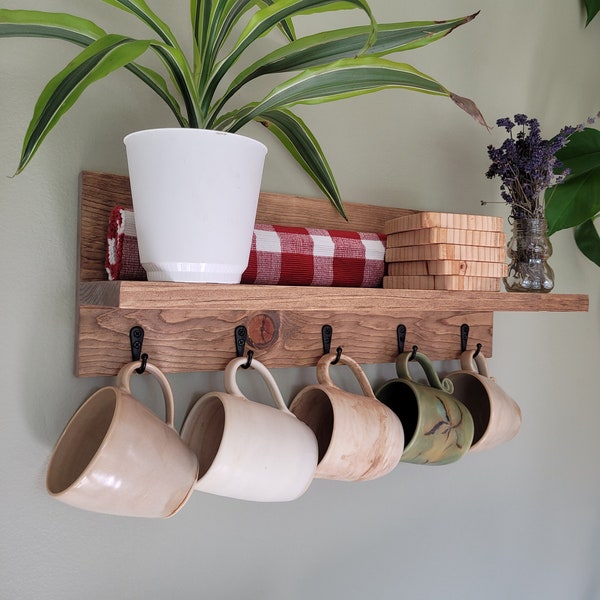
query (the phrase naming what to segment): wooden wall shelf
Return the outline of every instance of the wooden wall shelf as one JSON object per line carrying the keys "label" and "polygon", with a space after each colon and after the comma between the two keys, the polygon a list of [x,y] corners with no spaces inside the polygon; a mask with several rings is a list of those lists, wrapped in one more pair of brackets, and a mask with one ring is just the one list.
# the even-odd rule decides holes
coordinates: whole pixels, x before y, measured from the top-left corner
{"label": "wooden wall shelf", "polygon": [[[393,362],[397,354],[396,328],[401,323],[407,327],[407,348],[415,344],[433,360],[454,359],[460,355],[460,327],[464,322],[470,326],[469,347],[481,342],[487,357],[492,355],[493,312],[498,311],[588,311],[587,295],[553,294],[510,294],[498,292],[475,292],[276,286],[162,283],[125,281],[107,282],[104,266],[106,232],[109,213],[115,205],[131,206],[128,177],[84,171],[80,183],[80,215],[79,314],[76,371],[77,376],[113,375],[130,359],[129,330],[137,324],[145,329],[144,349],[151,361],[166,372],[221,370],[235,354],[234,328],[244,324],[248,330],[248,349],[252,349],[259,360],[269,367],[314,366],[322,354],[321,327],[326,323],[333,327],[332,347],[342,346],[345,352],[361,363]],[[386,220],[414,210],[346,203],[349,224],[342,220],[326,201],[273,194],[261,194],[257,222],[342,229],[382,232]]]}

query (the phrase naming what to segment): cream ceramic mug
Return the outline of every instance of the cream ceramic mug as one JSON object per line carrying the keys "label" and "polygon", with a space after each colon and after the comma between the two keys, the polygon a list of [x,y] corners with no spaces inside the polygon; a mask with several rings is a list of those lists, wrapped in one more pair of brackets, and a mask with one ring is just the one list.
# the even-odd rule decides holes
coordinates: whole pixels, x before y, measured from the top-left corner
{"label": "cream ceramic mug", "polygon": [[317,462],[317,443],[313,432],[289,411],[269,370],[254,358],[250,366],[263,377],[277,408],[249,400],[243,395],[236,382],[236,372],[248,359],[241,357],[231,360],[225,370],[225,392],[209,392],[197,400],[188,413],[181,430],[182,439],[189,445],[198,458],[200,466],[196,490],[243,500],[262,501],[290,501],[302,495],[312,482]]}
{"label": "cream ceramic mug", "polygon": [[485,356],[479,351],[464,351],[460,358],[462,370],[450,373],[447,377],[454,385],[454,394],[469,410],[474,420],[474,436],[470,451],[478,451],[494,447],[515,437],[520,429],[522,418],[520,409],[517,403],[489,376]]}
{"label": "cream ceramic mug", "polygon": [[290,405],[290,410],[311,428],[317,438],[319,450],[319,461],[315,475],[316,478],[349,481],[371,480],[389,473],[399,463],[404,447],[404,435],[402,425],[395,413],[377,400],[366,376],[357,362],[345,355],[339,356],[339,362],[349,367],[361,386],[363,396],[348,392],[334,384],[329,373],[330,366],[338,357],[336,353],[323,355],[317,365],[317,379],[320,384],[307,386],[298,393]]}
{"label": "cream ceramic mug", "polygon": [[169,518],[182,507],[190,496],[197,478],[198,464],[196,457],[182,441],[173,426],[174,402],[168,381],[162,372],[152,364],[146,363],[145,372],[151,374],[158,380],[164,396],[166,411],[166,423],[161,420],[130,393],[130,377],[141,364],[137,361],[125,365],[118,374],[116,385],[102,388],[90,396],[71,418],[55,447],[47,471],[46,483],[48,492],[57,499],[75,507],[91,511],[125,516]]}

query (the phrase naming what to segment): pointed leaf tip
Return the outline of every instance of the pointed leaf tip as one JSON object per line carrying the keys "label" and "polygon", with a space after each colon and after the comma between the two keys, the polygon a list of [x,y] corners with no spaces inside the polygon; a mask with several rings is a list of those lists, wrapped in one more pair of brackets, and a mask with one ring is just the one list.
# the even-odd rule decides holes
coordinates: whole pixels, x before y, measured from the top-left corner
{"label": "pointed leaf tip", "polygon": [[451,92],[450,93],[450,97],[454,103],[487,129],[490,132],[492,128],[486,123],[485,119],[475,103],[468,98],[460,96]]}

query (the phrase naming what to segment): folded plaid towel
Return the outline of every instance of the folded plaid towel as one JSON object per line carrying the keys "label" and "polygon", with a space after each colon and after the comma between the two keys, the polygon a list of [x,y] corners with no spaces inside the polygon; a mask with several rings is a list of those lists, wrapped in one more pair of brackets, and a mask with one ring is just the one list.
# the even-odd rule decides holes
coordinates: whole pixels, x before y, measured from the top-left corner
{"label": "folded plaid towel", "polygon": [[[257,224],[254,230],[248,267],[242,276],[242,283],[251,284],[368,287],[381,287],[384,273],[385,235],[381,234]],[[134,215],[132,211],[116,206],[110,217],[106,258],[106,269],[110,280],[134,280],[147,279],[139,260]]]}

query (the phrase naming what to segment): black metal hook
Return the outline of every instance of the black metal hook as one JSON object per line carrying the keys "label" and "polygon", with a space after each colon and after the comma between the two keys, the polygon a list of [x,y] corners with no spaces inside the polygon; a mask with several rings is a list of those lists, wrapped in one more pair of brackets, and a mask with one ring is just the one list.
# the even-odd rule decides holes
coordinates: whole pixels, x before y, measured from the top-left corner
{"label": "black metal hook", "polygon": [[468,324],[462,324],[460,328],[461,351],[461,352],[465,352],[467,348],[468,343],[469,329],[470,329]]}
{"label": "black metal hook", "polygon": [[130,340],[132,360],[134,362],[141,360],[141,366],[135,370],[140,375],[145,371],[148,359],[148,353],[142,353],[142,349],[144,337],[144,329],[140,326],[135,326],[130,329]]}
{"label": "black metal hook", "polygon": [[413,345],[411,354],[408,360],[411,361],[413,361],[416,357],[418,351],[418,347],[417,345]]}
{"label": "black metal hook", "polygon": [[138,374],[142,374],[145,372],[148,359],[148,354],[144,352],[141,356],[141,366],[135,370]]}
{"label": "black metal hook", "polygon": [[[461,324],[461,352],[466,352],[468,344],[469,328],[469,324]],[[482,343],[476,343],[476,350],[472,358],[478,356],[481,351],[482,347]]]}
{"label": "black metal hook", "polygon": [[401,324],[397,326],[397,338],[398,354],[404,353],[404,349],[407,329],[405,325]]}
{"label": "black metal hook", "polygon": [[322,338],[323,354],[329,354],[330,350],[333,333],[333,329],[331,325],[327,324],[322,326],[321,334]]}
{"label": "black metal hook", "polygon": [[240,357],[244,355],[244,352],[248,334],[247,329],[244,325],[240,325],[235,328],[234,332],[236,352],[236,356]]}
{"label": "black metal hook", "polygon": [[339,363],[343,350],[344,349],[340,346],[336,348],[336,355],[335,359],[331,361],[330,365],[335,365]]}
{"label": "black metal hook", "polygon": [[247,354],[247,360],[246,364],[242,365],[241,364],[241,368],[246,369],[250,368],[253,358],[254,352],[251,350],[249,350]]}
{"label": "black metal hook", "polygon": [[[244,325],[240,325],[235,328],[234,332],[236,351],[236,356],[241,357],[244,355],[245,347],[248,335],[247,329]],[[244,369],[248,369],[251,365],[254,353],[252,350],[249,350],[247,354],[247,362],[243,365],[240,366]]]}

